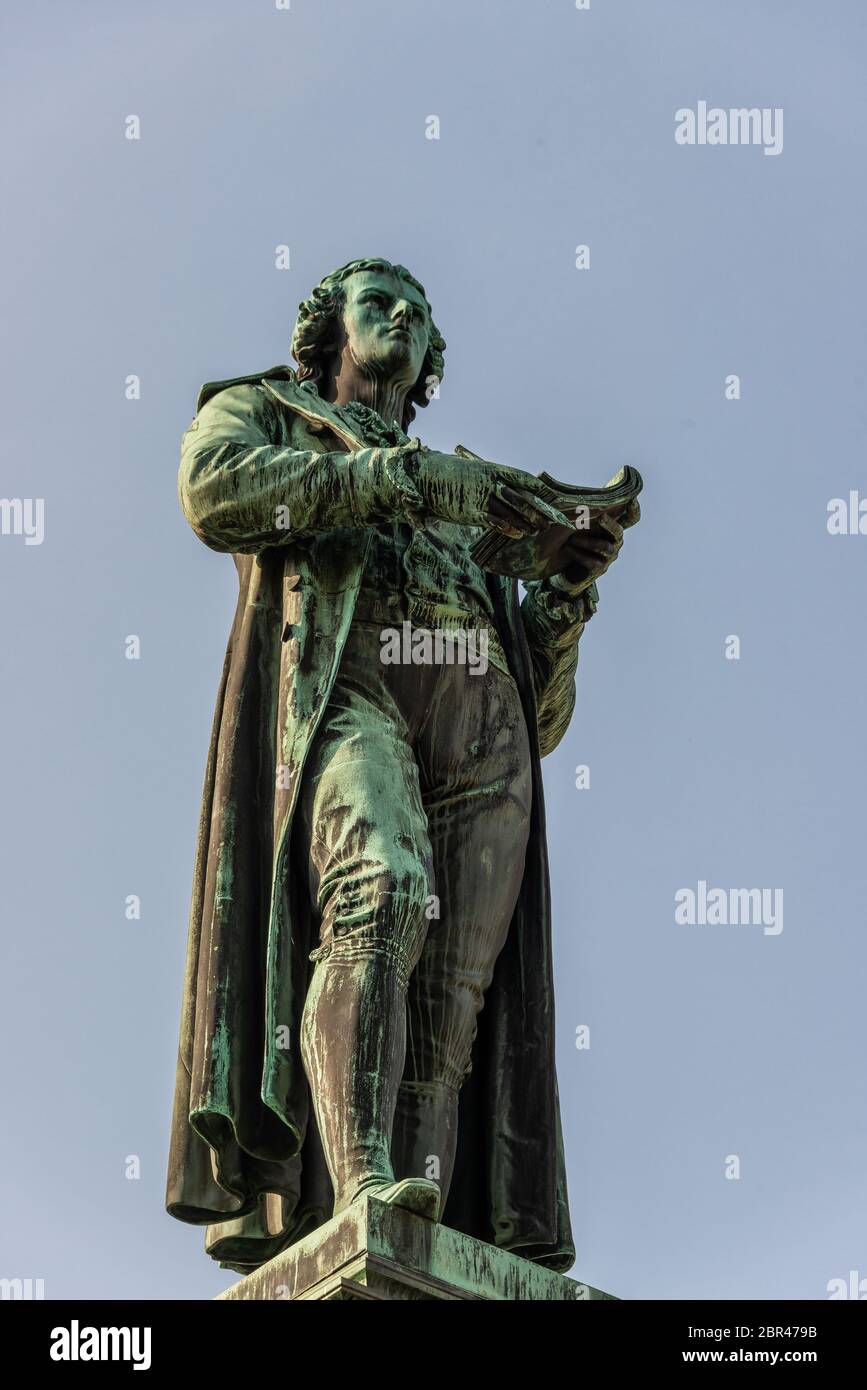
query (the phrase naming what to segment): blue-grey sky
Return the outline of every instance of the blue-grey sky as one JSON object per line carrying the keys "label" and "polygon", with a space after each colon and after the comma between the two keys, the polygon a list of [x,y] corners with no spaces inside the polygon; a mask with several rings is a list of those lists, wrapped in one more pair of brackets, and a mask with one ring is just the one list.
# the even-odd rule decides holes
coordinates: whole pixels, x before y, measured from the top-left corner
{"label": "blue-grey sky", "polygon": [[[825,1298],[829,1279],[867,1276],[867,1125],[865,1121],[864,582],[867,536],[827,534],[828,501],[867,490],[864,307],[866,9],[856,0],[596,0],[583,12],[570,0],[296,0],[283,12],[270,0],[58,0],[6,11],[3,417],[2,497],[44,499],[44,542],[0,535],[4,682],[2,821],[3,1096],[0,1276],[44,1278],[46,1297],[208,1298],[235,1280],[204,1256],[201,1230],[172,1221],[162,1207],[194,840],[213,703],[236,591],[233,563],[197,542],[176,504],[177,451],[201,382],[285,362],[296,305],[325,272],[358,255],[384,254],[421,278],[448,343],[442,394],[413,426],[426,442],[593,484],[631,461],[645,474],[642,521],[600,587],[600,609],[582,638],[576,717],[545,766],[555,924],[559,1070],[579,1278],[628,1298]],[[783,109],[784,149],[675,143],[675,111],[698,105]],[[675,925],[675,893],[703,881],[712,887],[783,889],[784,927]],[[128,894],[141,895],[141,921],[125,920]],[[124,659],[127,635],[141,637],[141,660]],[[140,400],[124,398],[129,374],[141,378]],[[590,246],[590,269],[575,269],[577,245]],[[577,765],[590,766],[590,789],[575,789]],[[140,140],[124,138],[127,116],[140,117]],[[141,1179],[125,1177],[126,1156],[140,1157]],[[274,268],[280,244],[289,245],[291,269]],[[725,398],[728,376],[740,377],[740,399]]]}

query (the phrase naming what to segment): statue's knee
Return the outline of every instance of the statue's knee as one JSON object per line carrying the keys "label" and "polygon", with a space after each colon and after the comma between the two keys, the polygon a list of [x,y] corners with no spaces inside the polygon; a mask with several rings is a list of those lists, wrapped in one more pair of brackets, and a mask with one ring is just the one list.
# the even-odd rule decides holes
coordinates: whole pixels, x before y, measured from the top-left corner
{"label": "statue's knee", "polygon": [[414,968],[422,951],[428,925],[428,909],[432,892],[431,872],[428,864],[419,856],[405,855],[394,858],[390,863],[381,862],[359,874],[347,875],[335,885],[324,908],[322,946],[312,954],[314,959],[380,954],[393,956],[400,964],[402,976],[408,976]]}
{"label": "statue's knee", "polygon": [[383,933],[398,944],[413,969],[423,947],[428,925],[427,909],[432,890],[430,875],[427,865],[419,859],[406,861],[393,867],[382,875],[377,894],[375,913],[377,924]]}

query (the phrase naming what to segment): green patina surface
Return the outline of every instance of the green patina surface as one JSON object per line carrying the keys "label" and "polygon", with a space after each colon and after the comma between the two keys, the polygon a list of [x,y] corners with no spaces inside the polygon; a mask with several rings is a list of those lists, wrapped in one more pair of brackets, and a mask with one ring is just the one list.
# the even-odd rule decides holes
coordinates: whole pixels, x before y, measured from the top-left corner
{"label": "green patina surface", "polygon": [[[558,746],[573,712],[579,639],[596,606],[595,580],[618,553],[619,527],[578,537],[562,573],[528,582],[521,602],[516,579],[482,572],[469,559],[469,541],[486,530],[523,538],[565,519],[534,492],[534,474],[459,451],[441,454],[406,433],[443,373],[445,345],[420,284],[399,266],[364,260],[327,277],[301,308],[292,344],[298,371],[284,366],[204,387],[182,447],[179,493],[183,510],[198,538],[236,563],[239,595],[215,710],[197,843],[167,1189],[170,1214],[206,1228],[206,1248],[222,1265],[246,1273],[274,1259],[311,1260],[322,1269],[345,1245],[406,1262],[467,1297],[573,1297],[534,1291],[573,1261],[554,1055],[554,997],[541,757]],[[382,872],[356,876],[359,895],[350,902],[340,859],[321,859],[318,900],[311,899],[312,841],[321,831],[298,813],[309,765],[319,772],[348,640],[374,598],[395,614],[408,602],[490,628],[512,703],[469,679],[464,698],[491,713],[466,739],[467,784],[486,747],[501,747],[503,766],[490,785],[498,798],[527,807],[490,838],[430,833],[444,848],[438,872],[465,876],[439,934],[455,930],[455,903],[493,900],[508,867],[519,869],[501,933],[481,931],[483,907],[459,929],[495,943],[468,1073],[454,1114],[415,1080],[419,1111],[403,1121],[404,1165],[434,1156],[447,1199],[443,1226],[415,1227],[360,1192],[401,1165],[389,1150],[404,1056],[402,1001],[419,956],[394,912],[423,911],[429,853],[423,819],[454,790],[424,782],[430,771],[408,733],[400,757],[418,757],[423,813],[407,828],[403,790],[383,791],[364,757],[349,762],[341,798],[355,839],[345,853]],[[332,948],[338,929],[387,941],[368,966],[341,964]],[[360,749],[380,738],[386,696],[351,728]],[[435,706],[452,739],[473,726],[469,704],[455,715]]]}

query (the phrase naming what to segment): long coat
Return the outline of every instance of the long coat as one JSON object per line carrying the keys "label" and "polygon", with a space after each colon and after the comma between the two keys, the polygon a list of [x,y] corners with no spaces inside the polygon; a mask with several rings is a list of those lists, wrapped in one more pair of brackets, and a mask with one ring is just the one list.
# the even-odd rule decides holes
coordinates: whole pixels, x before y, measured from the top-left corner
{"label": "long coat", "polygon": [[[234,556],[240,589],[216,703],[198,832],[168,1168],[166,1210],[183,1221],[207,1226],[205,1248],[224,1267],[247,1273],[330,1217],[332,1197],[300,1055],[299,1026],[316,944],[307,887],[305,846],[293,838],[293,818],[306,755],[329,697],[353,613],[370,530],[357,524],[363,491],[394,471],[413,444],[371,449],[335,410],[286,366],[202,388],[194,422],[183,438],[179,493],[186,517],[205,544]],[[480,1018],[471,1071],[461,1092],[457,1159],[444,1221],[452,1227],[561,1271],[573,1263],[556,1075],[549,888],[540,757],[562,738],[573,708],[578,625],[531,584],[521,610],[515,581],[488,576],[498,631],[520,691],[530,736],[534,792],[530,836],[521,894]],[[275,510],[288,503],[292,530],[275,530]]]}

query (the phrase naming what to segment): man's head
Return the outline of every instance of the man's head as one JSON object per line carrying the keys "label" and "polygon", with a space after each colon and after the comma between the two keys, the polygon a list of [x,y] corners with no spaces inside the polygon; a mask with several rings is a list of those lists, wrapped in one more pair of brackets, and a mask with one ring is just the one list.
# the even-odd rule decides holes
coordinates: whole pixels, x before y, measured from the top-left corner
{"label": "man's head", "polygon": [[298,377],[319,383],[327,377],[340,353],[348,354],[364,373],[387,380],[407,391],[402,424],[405,428],[415,416],[414,405],[427,405],[426,384],[430,375],[442,380],[445,342],[433,321],[423,287],[405,268],[380,258],[357,259],[326,276],[301,305],[292,338],[291,352],[299,365]]}

